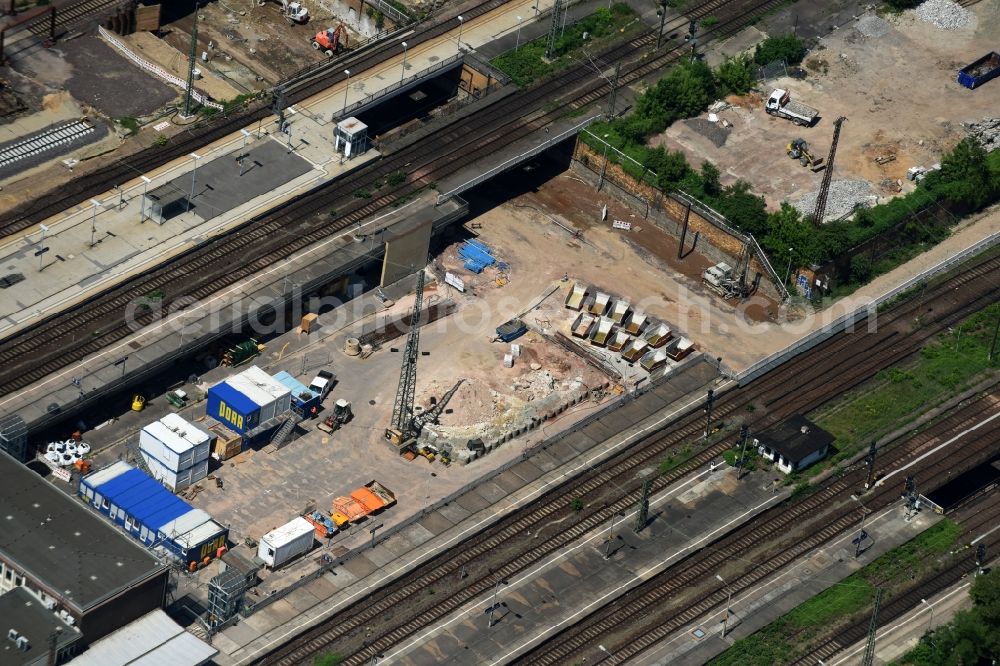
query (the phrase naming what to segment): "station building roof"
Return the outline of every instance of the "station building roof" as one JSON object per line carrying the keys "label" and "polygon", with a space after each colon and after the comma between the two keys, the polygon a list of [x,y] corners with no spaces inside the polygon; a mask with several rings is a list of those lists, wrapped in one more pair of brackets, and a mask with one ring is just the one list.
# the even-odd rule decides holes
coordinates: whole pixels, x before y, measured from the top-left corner
{"label": "station building roof", "polygon": [[0,452],[0,478],[4,479],[0,493],[0,557],[35,580],[51,595],[83,613],[119,591],[161,574],[165,568],[151,555],[101,517],[4,452]]}

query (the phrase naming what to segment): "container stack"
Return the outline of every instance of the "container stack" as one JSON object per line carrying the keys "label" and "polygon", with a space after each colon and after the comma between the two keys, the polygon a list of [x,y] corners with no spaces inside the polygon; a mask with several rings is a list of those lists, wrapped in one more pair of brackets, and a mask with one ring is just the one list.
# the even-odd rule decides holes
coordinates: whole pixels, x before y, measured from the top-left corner
{"label": "container stack", "polygon": [[152,476],[176,493],[205,478],[208,472],[208,459],[213,437],[176,414],[172,413],[142,428],[139,438],[140,452]]}
{"label": "container stack", "polygon": [[224,553],[227,545],[228,529],[212,519],[205,511],[194,508],[168,491],[158,482],[145,473],[123,462],[116,462],[108,467],[81,478],[77,491],[82,499],[146,547],[163,551],[192,569],[202,566]]}
{"label": "container stack", "polygon": [[212,456],[221,461],[228,460],[241,452],[243,445],[243,438],[232,430],[214,419],[206,418],[204,424],[208,432],[214,439],[214,446]]}
{"label": "container stack", "polygon": [[207,416],[218,420],[234,431],[244,436],[264,424],[288,411],[291,407],[291,390],[256,366],[251,367],[209,388],[207,399]]}

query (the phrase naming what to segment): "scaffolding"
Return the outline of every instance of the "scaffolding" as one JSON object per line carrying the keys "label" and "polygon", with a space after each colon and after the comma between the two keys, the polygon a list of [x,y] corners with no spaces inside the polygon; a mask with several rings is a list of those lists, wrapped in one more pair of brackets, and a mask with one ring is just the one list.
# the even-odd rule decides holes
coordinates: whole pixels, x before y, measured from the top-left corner
{"label": "scaffolding", "polygon": [[28,458],[27,433],[26,424],[20,416],[14,415],[0,417],[0,449],[22,462],[26,462]]}
{"label": "scaffolding", "polygon": [[233,567],[211,578],[208,589],[208,610],[210,614],[210,624],[214,626],[225,623],[234,617],[243,609],[247,584],[247,576]]}

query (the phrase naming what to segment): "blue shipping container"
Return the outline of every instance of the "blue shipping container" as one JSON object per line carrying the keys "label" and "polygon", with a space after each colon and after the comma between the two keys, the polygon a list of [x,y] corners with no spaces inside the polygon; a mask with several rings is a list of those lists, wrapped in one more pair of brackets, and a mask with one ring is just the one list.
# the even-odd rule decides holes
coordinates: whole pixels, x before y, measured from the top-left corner
{"label": "blue shipping container", "polygon": [[[274,375],[274,379],[290,390],[292,399],[292,405],[303,415],[308,415],[313,407],[318,408],[320,403],[320,396],[285,371],[281,371]],[[302,397],[306,395],[307,393],[308,397]]]}
{"label": "blue shipping container", "polygon": [[209,388],[207,400],[206,414],[222,422],[235,431],[241,434],[245,434],[257,426],[260,414],[260,407],[252,400],[226,382],[223,382]]}
{"label": "blue shipping container", "polygon": [[970,89],[974,89],[1000,75],[1000,55],[996,52],[990,52],[969,65],[960,70],[957,77],[958,83]]}

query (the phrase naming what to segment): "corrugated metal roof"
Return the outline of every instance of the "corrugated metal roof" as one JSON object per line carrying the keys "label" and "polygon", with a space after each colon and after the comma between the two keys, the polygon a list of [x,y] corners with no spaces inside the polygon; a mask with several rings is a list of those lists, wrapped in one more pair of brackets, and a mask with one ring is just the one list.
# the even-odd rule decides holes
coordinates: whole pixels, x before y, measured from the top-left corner
{"label": "corrugated metal roof", "polygon": [[261,540],[266,542],[277,548],[295,540],[304,534],[314,532],[315,526],[304,518],[300,516],[264,535]]}
{"label": "corrugated metal roof", "polygon": [[162,486],[156,481],[143,474],[143,480],[139,483],[113,496],[108,496],[111,502],[131,513],[144,502],[161,494]]}
{"label": "corrugated metal roof", "polygon": [[162,423],[179,434],[183,432],[183,437],[188,441],[197,446],[205,443],[210,439],[210,435],[196,424],[186,420],[178,414],[174,413],[169,413],[160,419]]}
{"label": "corrugated metal roof", "polygon": [[[134,517],[150,528],[156,528],[188,512],[192,507],[182,500],[176,497],[165,488],[161,487],[163,491],[161,495],[151,498],[145,502],[134,513],[130,511]],[[154,517],[161,522],[154,522]]]}
{"label": "corrugated metal roof", "polygon": [[74,666],[168,666],[200,666],[214,657],[218,651],[184,630],[160,609],[148,614],[95,642],[82,654],[69,662]]}
{"label": "corrugated metal roof", "polygon": [[245,395],[237,388],[232,385],[226,380],[210,388],[209,392],[218,395],[219,399],[229,407],[245,417],[257,411],[259,407],[252,399]]}
{"label": "corrugated metal roof", "polygon": [[172,540],[184,551],[190,548],[206,542],[226,531],[226,528],[214,521],[215,520],[211,520],[182,535]]}
{"label": "corrugated metal roof", "polygon": [[179,504],[175,503],[165,507],[162,510],[149,515],[143,520],[143,524],[150,528],[158,530],[162,526],[173,521],[191,511],[191,507],[181,500]]}
{"label": "corrugated metal roof", "polygon": [[133,468],[95,488],[106,497],[116,494],[141,482],[145,475],[139,470]]}
{"label": "corrugated metal roof", "polygon": [[192,509],[192,510],[156,528],[169,537],[174,538],[184,534],[194,529],[211,520],[211,516],[201,509]]}
{"label": "corrugated metal roof", "polygon": [[161,442],[171,450],[178,454],[182,454],[194,448],[197,443],[189,441],[187,437],[179,432],[176,432],[161,421],[155,421],[141,429],[146,433]]}
{"label": "corrugated metal roof", "polygon": [[290,394],[289,389],[262,370],[256,366],[251,366],[241,373],[230,378],[229,383],[243,392],[247,396],[262,406],[271,404],[281,397]]}
{"label": "corrugated metal roof", "polygon": [[117,461],[106,468],[96,471],[84,477],[83,482],[92,488],[95,488],[133,469],[133,467],[122,461]]}

